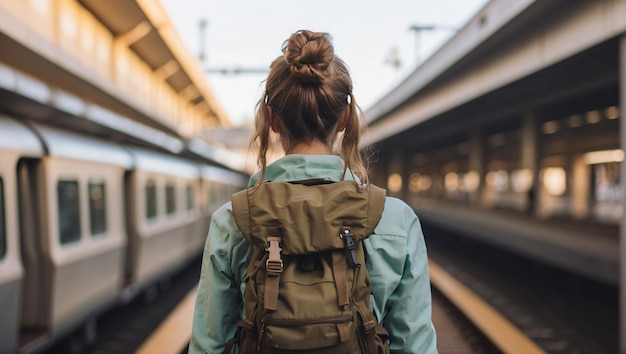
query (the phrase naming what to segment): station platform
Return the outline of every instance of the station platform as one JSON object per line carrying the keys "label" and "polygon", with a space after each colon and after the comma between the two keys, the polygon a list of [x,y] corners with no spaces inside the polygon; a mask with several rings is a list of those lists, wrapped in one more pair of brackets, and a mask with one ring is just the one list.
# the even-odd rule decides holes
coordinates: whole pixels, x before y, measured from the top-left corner
{"label": "station platform", "polygon": [[591,278],[603,282],[614,285],[619,283],[619,225],[604,224],[588,220],[563,219],[558,217],[547,219],[539,219],[530,215],[510,210],[496,209],[483,209],[460,203],[431,199],[421,199],[412,205],[422,221],[490,243],[496,246],[511,250],[538,260]]}

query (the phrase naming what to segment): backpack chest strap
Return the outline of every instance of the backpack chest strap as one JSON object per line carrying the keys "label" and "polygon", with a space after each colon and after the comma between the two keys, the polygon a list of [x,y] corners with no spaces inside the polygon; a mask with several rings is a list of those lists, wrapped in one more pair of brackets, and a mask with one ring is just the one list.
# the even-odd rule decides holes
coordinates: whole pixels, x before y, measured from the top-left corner
{"label": "backpack chest strap", "polygon": [[280,276],[283,270],[283,261],[281,257],[281,237],[269,236],[267,237],[268,245],[266,249],[268,253],[268,257],[266,261],[266,277],[265,281],[264,304],[266,310],[276,310],[277,306]]}

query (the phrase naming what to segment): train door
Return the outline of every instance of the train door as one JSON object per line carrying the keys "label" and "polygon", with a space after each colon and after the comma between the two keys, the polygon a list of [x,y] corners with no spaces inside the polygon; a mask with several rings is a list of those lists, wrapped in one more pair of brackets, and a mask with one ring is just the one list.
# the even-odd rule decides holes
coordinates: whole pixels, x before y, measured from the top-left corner
{"label": "train door", "polygon": [[16,189],[15,166],[18,154],[11,152],[5,151],[0,149],[0,305],[0,353],[17,352],[20,321],[19,309],[21,289],[24,279],[24,273],[20,258],[18,227],[18,220]]}
{"label": "train door", "polygon": [[40,160],[28,159],[21,159],[17,166],[18,181],[17,185],[19,206],[19,218],[22,262],[24,267],[24,279],[22,289],[21,316],[21,324],[22,330],[20,342],[27,343],[47,332],[50,325],[50,301],[46,300],[49,294],[51,274],[48,267],[44,263],[48,261],[43,250],[45,240],[40,237],[42,233],[39,225],[44,225],[42,207],[46,201],[40,200],[46,193],[41,193],[41,187],[38,176],[38,171],[40,167]]}
{"label": "train door", "polygon": [[125,220],[125,227],[127,235],[127,244],[124,271],[124,284],[123,282],[124,291],[122,299],[125,302],[130,300],[134,294],[129,286],[132,284],[133,277],[134,261],[136,259],[137,245],[136,236],[137,232],[135,228],[136,223],[134,221],[137,217],[137,208],[135,200],[136,191],[134,180],[134,171],[126,171],[124,178],[124,193],[125,199],[124,203],[126,219]]}

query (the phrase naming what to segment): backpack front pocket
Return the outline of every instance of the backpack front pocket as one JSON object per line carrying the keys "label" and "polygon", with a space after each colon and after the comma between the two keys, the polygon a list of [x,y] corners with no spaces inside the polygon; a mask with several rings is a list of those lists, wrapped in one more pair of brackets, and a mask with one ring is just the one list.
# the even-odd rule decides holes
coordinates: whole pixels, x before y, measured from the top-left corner
{"label": "backpack front pocket", "polygon": [[[328,348],[333,347],[333,353],[348,353],[352,352],[350,337],[355,333],[353,317],[348,315],[343,316],[309,319],[300,319],[296,320],[282,319],[266,319],[261,321],[263,337],[265,346],[274,351],[294,351],[305,350],[309,353],[315,353],[314,349],[321,352],[327,352]],[[346,344],[346,348],[342,348],[342,344]]]}

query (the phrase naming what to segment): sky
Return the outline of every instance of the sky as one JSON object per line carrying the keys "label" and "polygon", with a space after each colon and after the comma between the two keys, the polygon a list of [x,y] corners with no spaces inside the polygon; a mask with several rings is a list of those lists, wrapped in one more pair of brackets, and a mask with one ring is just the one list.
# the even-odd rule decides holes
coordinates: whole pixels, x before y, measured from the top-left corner
{"label": "sky", "polygon": [[[210,72],[215,69],[267,69],[272,61],[281,54],[281,44],[293,32],[303,29],[330,33],[336,54],[346,62],[351,72],[356,102],[363,110],[367,110],[415,69],[419,63],[432,54],[486,4],[488,0],[316,0],[255,0],[237,0],[221,1],[199,0],[161,0],[180,36],[192,54],[197,55],[204,49],[205,61],[199,60],[201,67],[207,70],[207,82],[235,127],[253,123],[255,106],[263,92],[263,86],[267,73],[244,74],[226,74]],[[413,31],[409,28],[414,25],[435,27],[431,30]],[[205,33],[201,36],[200,25],[202,21],[206,22]],[[394,66],[392,62],[400,63]]]}

